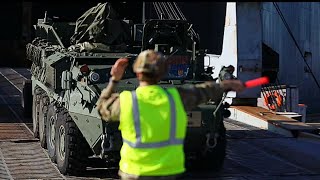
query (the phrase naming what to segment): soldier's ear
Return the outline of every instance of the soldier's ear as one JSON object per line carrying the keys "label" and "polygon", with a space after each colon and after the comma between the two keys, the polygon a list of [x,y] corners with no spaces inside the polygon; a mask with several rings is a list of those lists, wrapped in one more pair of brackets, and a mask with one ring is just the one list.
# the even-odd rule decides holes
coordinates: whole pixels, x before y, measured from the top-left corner
{"label": "soldier's ear", "polygon": [[136,73],[136,76],[138,80],[141,80],[143,75],[142,75],[141,71],[140,73]]}

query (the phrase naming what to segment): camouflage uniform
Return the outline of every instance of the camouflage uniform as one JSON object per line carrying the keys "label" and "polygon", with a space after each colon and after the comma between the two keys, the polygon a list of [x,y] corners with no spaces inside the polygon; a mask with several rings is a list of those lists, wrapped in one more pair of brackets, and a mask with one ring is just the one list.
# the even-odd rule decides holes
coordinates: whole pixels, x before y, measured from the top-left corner
{"label": "camouflage uniform", "polygon": [[[187,87],[176,87],[180,95],[186,111],[192,110],[194,108],[198,105],[206,102],[210,100],[214,101],[218,101],[222,97],[223,91],[221,85],[213,82],[204,82],[206,83],[197,84],[193,86]],[[103,120],[108,121],[118,121],[120,112],[120,104],[119,93],[113,93],[113,90],[116,83],[111,82],[107,85],[109,86],[103,90],[99,99],[98,106],[99,113],[100,113]]]}

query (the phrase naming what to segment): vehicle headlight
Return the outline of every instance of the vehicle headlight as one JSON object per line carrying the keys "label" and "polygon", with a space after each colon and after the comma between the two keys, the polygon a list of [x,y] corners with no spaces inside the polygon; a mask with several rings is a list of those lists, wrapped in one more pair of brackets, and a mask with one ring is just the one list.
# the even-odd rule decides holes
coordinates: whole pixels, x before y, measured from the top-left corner
{"label": "vehicle headlight", "polygon": [[92,82],[96,82],[100,80],[100,75],[98,73],[91,71],[89,75],[89,80]]}

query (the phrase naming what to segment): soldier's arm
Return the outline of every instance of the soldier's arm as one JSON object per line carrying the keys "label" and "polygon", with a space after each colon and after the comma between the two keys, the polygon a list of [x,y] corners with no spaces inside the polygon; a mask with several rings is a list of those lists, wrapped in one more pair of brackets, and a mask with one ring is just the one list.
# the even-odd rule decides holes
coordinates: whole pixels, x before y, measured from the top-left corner
{"label": "soldier's arm", "polygon": [[190,110],[191,110],[200,104],[207,102],[210,100],[217,102],[220,101],[224,91],[223,85],[222,84],[218,84],[214,82],[206,82],[204,83],[198,84],[188,87],[181,87],[177,88],[179,93],[181,97],[182,103],[184,104],[185,110],[189,111]]}
{"label": "soldier's arm", "polygon": [[97,106],[98,111],[101,116],[102,120],[109,121],[117,121],[119,120],[120,108],[120,104],[119,93],[112,93],[114,92],[113,90],[116,85],[116,83],[111,80],[110,81],[110,82],[106,88],[102,91],[98,101]]}
{"label": "soldier's arm", "polygon": [[117,93],[113,93],[113,91],[117,81],[120,81],[125,71],[125,70],[129,63],[127,58],[119,58],[115,63],[112,68],[110,73],[112,77],[111,77],[108,85],[101,93],[100,97],[98,101],[98,111],[100,114],[102,119],[106,121],[119,121],[120,111],[120,105],[119,94]]}

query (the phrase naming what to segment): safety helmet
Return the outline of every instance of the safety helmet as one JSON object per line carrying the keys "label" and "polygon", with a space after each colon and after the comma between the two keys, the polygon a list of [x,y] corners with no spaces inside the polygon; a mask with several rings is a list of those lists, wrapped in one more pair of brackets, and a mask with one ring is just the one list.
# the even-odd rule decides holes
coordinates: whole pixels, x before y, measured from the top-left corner
{"label": "safety helmet", "polygon": [[158,78],[163,76],[167,71],[167,66],[165,58],[162,54],[153,50],[144,50],[146,51],[142,51],[138,56],[134,64],[133,65],[133,69],[135,73],[144,73],[146,74],[155,76],[155,78]]}

